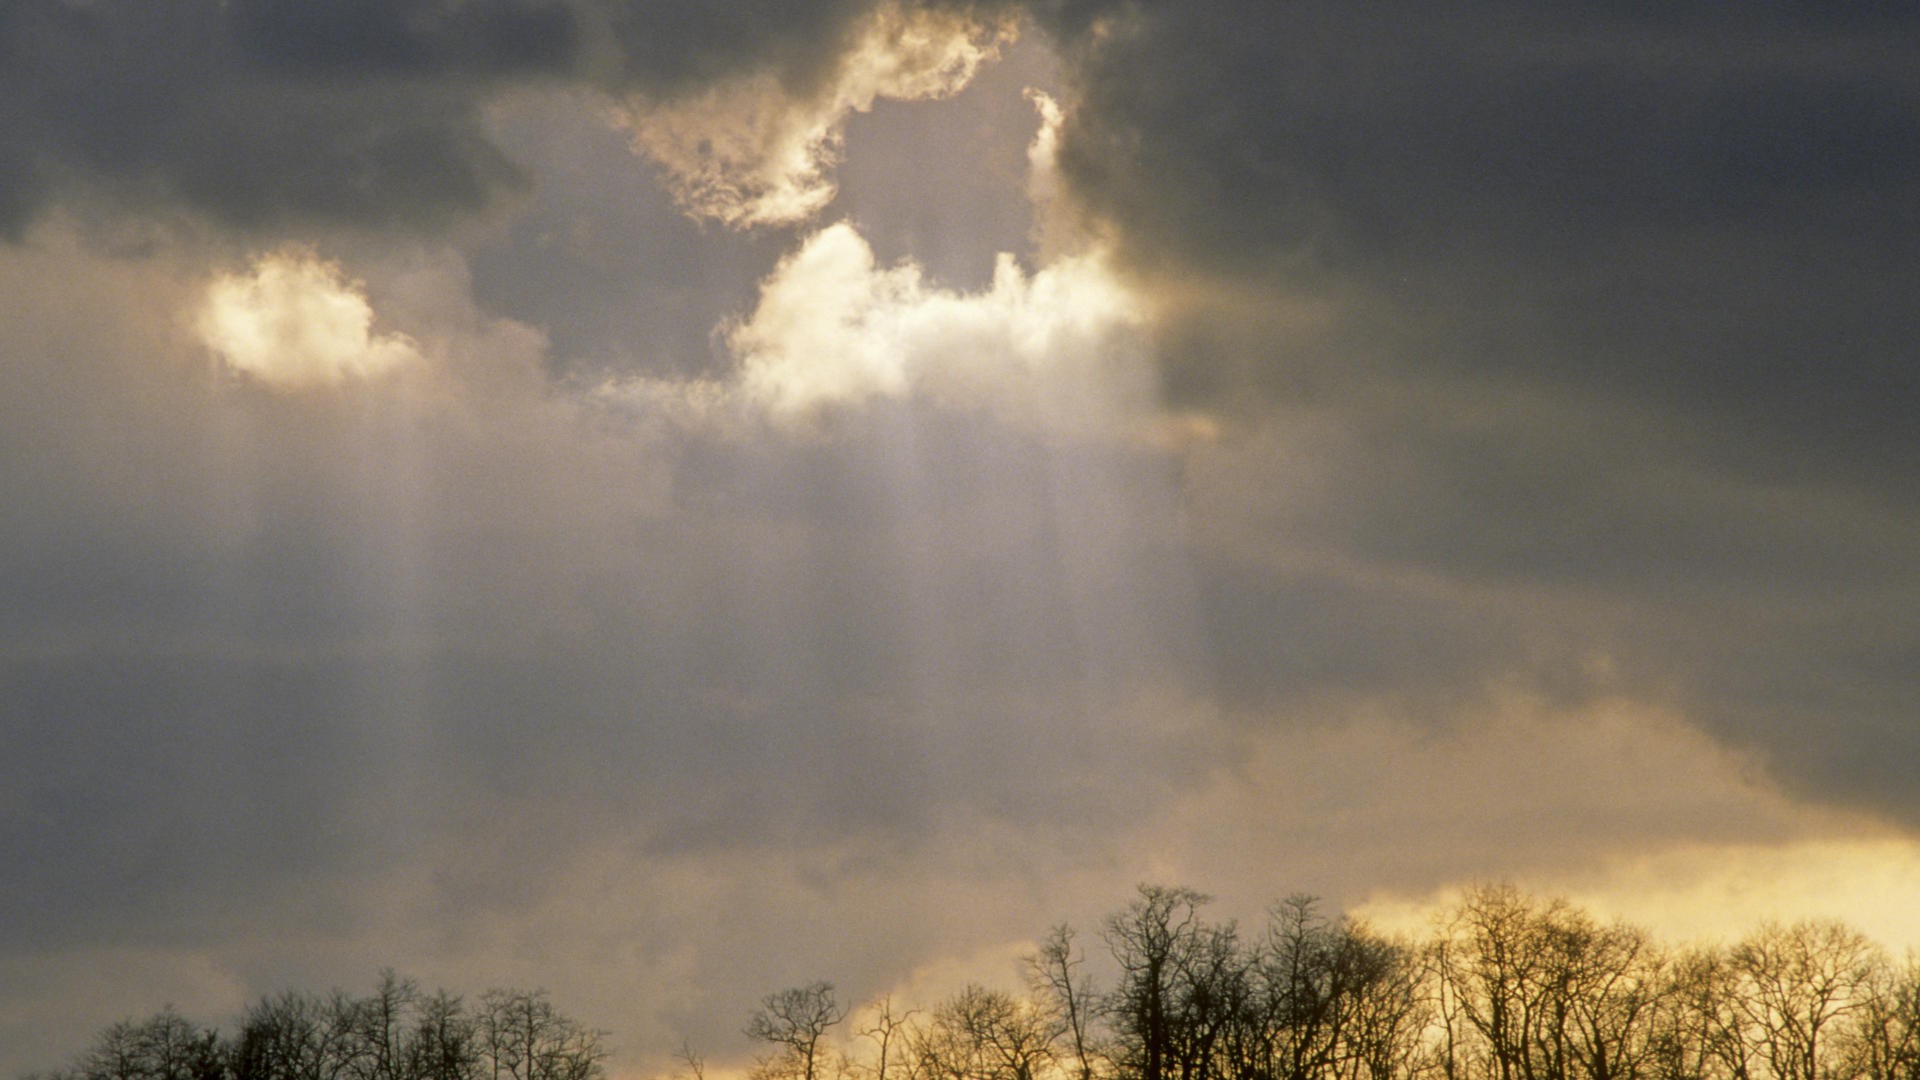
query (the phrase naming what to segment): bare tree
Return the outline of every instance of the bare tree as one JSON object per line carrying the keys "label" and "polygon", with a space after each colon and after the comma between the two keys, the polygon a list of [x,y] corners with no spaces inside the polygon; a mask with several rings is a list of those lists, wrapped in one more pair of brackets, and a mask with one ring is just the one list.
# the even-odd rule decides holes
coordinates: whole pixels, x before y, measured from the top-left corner
{"label": "bare tree", "polygon": [[1040,1004],[972,984],[936,1007],[929,1025],[915,1034],[913,1047],[918,1075],[924,1080],[1038,1080],[1052,1064],[1052,1046],[1060,1031],[1055,1018]]}
{"label": "bare tree", "polygon": [[674,1077],[684,1077],[688,1080],[705,1080],[705,1059],[694,1050],[691,1043],[683,1038],[672,1057],[684,1067],[684,1071],[676,1070]]}
{"label": "bare tree", "polygon": [[484,994],[477,1027],[479,1060],[492,1080],[600,1080],[606,1055],[600,1031],[586,1028],[556,1011],[544,990],[495,989]]}
{"label": "bare tree", "polygon": [[1854,1065],[1846,1071],[1869,1080],[1920,1080],[1920,954],[1910,952],[1901,963],[1881,965],[1873,980],[1851,1049]]}
{"label": "bare tree", "polygon": [[1378,936],[1361,924],[1343,920],[1342,929],[1346,940],[1340,952],[1350,957],[1357,973],[1348,991],[1350,1019],[1347,1024],[1344,1080],[1411,1080],[1420,1070],[1422,1033],[1431,1023],[1431,1012],[1422,986],[1423,972],[1413,946]]}
{"label": "bare tree", "polygon": [[1026,976],[1030,990],[1053,1011],[1072,1057],[1072,1080],[1094,1080],[1096,1062],[1101,1056],[1095,1032],[1099,994],[1097,989],[1082,973],[1084,958],[1074,947],[1075,932],[1064,923],[1055,926],[1037,951],[1025,959]]}
{"label": "bare tree", "polygon": [[824,1056],[821,1041],[826,1032],[845,1018],[845,1011],[838,1003],[831,983],[817,981],[802,987],[790,988],[767,995],[743,1032],[755,1040],[771,1044],[772,1053],[760,1062],[759,1074],[767,1079],[818,1080]]}
{"label": "bare tree", "polygon": [[1844,1023],[1866,1008],[1878,967],[1885,962],[1878,949],[1856,930],[1832,921],[1803,921],[1791,925],[1767,924],[1744,939],[1728,952],[1727,963],[1739,981],[1734,1003],[1743,1022],[1741,1030],[1775,1080],[1845,1080],[1852,1072],[1839,1050]]}
{"label": "bare tree", "polygon": [[89,1049],[79,1058],[71,1075],[77,1080],[218,1080],[224,1074],[224,1063],[217,1032],[185,1020],[170,1006],[144,1021],[121,1021],[100,1032]]}
{"label": "bare tree", "polygon": [[[1464,1021],[1465,1028],[1455,1033],[1456,1039],[1468,1030],[1477,1036],[1488,1074],[1496,1080],[1538,1080],[1527,1067],[1531,998],[1542,959],[1534,953],[1529,932],[1533,917],[1528,900],[1511,886],[1498,886],[1471,891],[1443,926],[1434,953],[1436,974],[1448,992],[1449,1016]],[[1473,1060],[1471,1048],[1463,1060]]]}
{"label": "bare tree", "polygon": [[354,1064],[356,1018],[351,1000],[339,992],[326,999],[290,991],[258,1000],[244,1015],[238,1040],[229,1058],[235,1080],[338,1080]]}
{"label": "bare tree", "polygon": [[875,1057],[871,1072],[872,1080],[889,1080],[889,1072],[910,1049],[913,1030],[911,1023],[918,1010],[909,1009],[898,1013],[891,995],[886,995],[874,1006],[873,1020],[857,1033],[875,1047]]}
{"label": "bare tree", "polygon": [[1666,1009],[1661,1010],[1652,1059],[1653,1074],[1660,1080],[1755,1080],[1759,1073],[1737,1004],[1738,978],[1727,959],[1726,950],[1717,946],[1689,948],[1678,953],[1670,968]]}
{"label": "bare tree", "polygon": [[480,1064],[479,1040],[474,1019],[468,1014],[460,997],[450,994],[443,989],[430,996],[419,999],[416,1008],[413,1033],[406,1045],[406,1074],[409,1080],[478,1080]]}
{"label": "bare tree", "polygon": [[1261,1053],[1252,1065],[1260,1074],[1284,1080],[1309,1080],[1329,1073],[1342,1046],[1349,968],[1341,956],[1344,940],[1338,926],[1320,913],[1315,898],[1296,894],[1271,908],[1266,946],[1256,967],[1259,983],[1252,1047]]}
{"label": "bare tree", "polygon": [[410,1080],[408,1042],[412,1035],[413,1013],[419,998],[418,986],[412,980],[400,978],[392,969],[384,969],[372,995],[352,1003],[345,1011],[356,1051],[349,1058],[348,1073],[354,1080]]}
{"label": "bare tree", "polygon": [[1208,925],[1198,913],[1209,898],[1190,889],[1143,885],[1132,905],[1106,919],[1103,936],[1120,968],[1121,983],[1103,999],[1103,1011],[1112,1024],[1117,1066],[1143,1080],[1205,1080],[1214,1069],[1216,1053],[1247,998],[1247,963],[1233,924]]}
{"label": "bare tree", "polygon": [[544,991],[495,990],[485,995],[478,1015],[465,1008],[461,998],[443,990],[427,997],[412,981],[386,969],[370,996],[358,997],[336,990],[326,995],[289,991],[261,998],[245,1009],[231,1038],[181,1018],[171,1007],[144,1022],[125,1021],[105,1029],[71,1069],[40,1076],[39,1080],[602,1080],[603,1036],[556,1011]]}
{"label": "bare tree", "polygon": [[[1538,901],[1507,885],[1472,890],[1447,919],[1431,952],[1448,1075],[1482,1072],[1496,1080],[1638,1080],[1662,1051],[1663,1010],[1674,991],[1663,956],[1642,930],[1622,924],[1605,925],[1561,900]],[[1663,1059],[1670,1068],[1679,1064],[1668,1046]]]}
{"label": "bare tree", "polygon": [[1589,1080],[1641,1080],[1651,1068],[1663,1014],[1673,990],[1666,957],[1643,929],[1623,924],[1599,925],[1580,915],[1565,922],[1558,992],[1565,998],[1574,1070]]}

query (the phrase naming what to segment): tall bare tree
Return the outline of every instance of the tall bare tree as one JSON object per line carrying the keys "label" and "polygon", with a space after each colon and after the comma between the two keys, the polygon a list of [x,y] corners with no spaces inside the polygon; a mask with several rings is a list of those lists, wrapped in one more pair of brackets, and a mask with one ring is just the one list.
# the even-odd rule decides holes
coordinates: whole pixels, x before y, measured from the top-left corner
{"label": "tall bare tree", "polygon": [[409,1080],[478,1080],[480,1065],[480,1046],[474,1018],[467,1012],[462,999],[443,990],[418,1000],[412,1035],[406,1046],[406,1074]]}
{"label": "tall bare tree", "polygon": [[1072,1071],[1071,1080],[1094,1080],[1097,1062],[1101,1057],[1096,1031],[1100,994],[1083,973],[1084,958],[1075,947],[1075,932],[1064,923],[1053,928],[1039,949],[1025,960],[1028,986],[1038,999],[1053,1011],[1070,1055]]}
{"label": "tall bare tree", "polygon": [[1849,1071],[1868,1080],[1920,1080],[1920,953],[1910,952],[1900,964],[1882,964],[1873,981],[1851,1048],[1855,1064]]}
{"label": "tall bare tree", "polygon": [[495,989],[483,994],[477,1028],[479,1058],[490,1080],[598,1080],[604,1074],[602,1064],[608,1054],[603,1045],[603,1032],[586,1028],[556,1010],[545,990]]}
{"label": "tall bare tree", "polygon": [[875,1050],[874,1062],[870,1070],[871,1080],[889,1080],[890,1072],[900,1066],[901,1060],[909,1051],[913,1033],[912,1022],[918,1010],[908,1009],[898,1012],[890,993],[872,1007],[874,1016],[867,1025],[859,1030],[858,1034],[869,1041]]}
{"label": "tall bare tree", "polygon": [[1449,1076],[1482,1074],[1494,1080],[1638,1080],[1651,1066],[1659,1046],[1663,1007],[1674,990],[1665,961],[1642,930],[1622,924],[1605,925],[1563,901],[1532,899],[1509,885],[1473,889],[1449,915],[1431,949],[1440,1020]]}
{"label": "tall bare tree", "polygon": [[805,986],[786,989],[767,995],[743,1032],[749,1037],[771,1045],[771,1053],[760,1062],[758,1073],[767,1080],[819,1080],[825,1056],[821,1042],[826,1032],[846,1018],[846,1011],[837,1001],[832,983],[817,981]]}
{"label": "tall bare tree", "polygon": [[915,1032],[913,1047],[917,1076],[923,1080],[1042,1080],[1053,1064],[1052,1047],[1059,1033],[1058,1020],[1040,1004],[972,983],[934,1009],[929,1025]]}
{"label": "tall bare tree", "polygon": [[1856,930],[1833,921],[1802,921],[1790,925],[1766,924],[1733,947],[1728,954],[1728,964],[1738,980],[1735,1004],[1743,1024],[1741,1030],[1775,1080],[1848,1080],[1858,1069],[1840,1052],[1846,1040],[1845,1025],[1867,1009],[1875,975],[1883,960],[1877,947]]}
{"label": "tall bare tree", "polygon": [[120,1021],[103,1030],[78,1060],[70,1075],[76,1080],[220,1080],[225,1068],[217,1031],[185,1020],[171,1006],[143,1021]]}
{"label": "tall bare tree", "polygon": [[1214,1071],[1217,1055],[1247,998],[1247,963],[1233,923],[1209,924],[1198,913],[1209,898],[1191,889],[1144,885],[1128,908],[1107,918],[1103,935],[1120,969],[1120,982],[1104,999],[1103,1010],[1111,1026],[1117,1067],[1141,1080],[1208,1080]]}

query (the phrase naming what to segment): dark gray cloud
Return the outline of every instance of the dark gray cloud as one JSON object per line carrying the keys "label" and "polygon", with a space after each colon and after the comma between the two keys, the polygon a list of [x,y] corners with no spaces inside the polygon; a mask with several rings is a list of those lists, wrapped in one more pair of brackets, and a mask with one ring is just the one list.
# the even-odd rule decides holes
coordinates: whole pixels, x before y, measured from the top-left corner
{"label": "dark gray cloud", "polygon": [[1501,5],[1441,11],[1289,5],[1141,10],[1089,51],[1079,72],[1082,101],[1063,147],[1063,168],[1095,212],[1113,219],[1145,258],[1177,257],[1213,272],[1277,274],[1274,287],[1312,291],[1357,286],[1401,334],[1386,361],[1404,370],[1655,401],[1708,422],[1745,426],[1746,447],[1769,467],[1914,469],[1911,440],[1896,437],[1917,389],[1903,350],[1917,328],[1910,304],[1920,176],[1920,81],[1886,41],[1911,28],[1898,13],[1826,15],[1823,9],[1718,16],[1688,8],[1529,14]]}
{"label": "dark gray cloud", "polygon": [[1117,6],[1103,33],[1080,46],[1081,108],[1070,130],[1064,165],[1096,210],[1109,213],[1140,241],[1206,261],[1253,266],[1288,259],[1337,270],[1396,257],[1456,259],[1471,252],[1536,251],[1572,256],[1634,228],[1698,230],[1743,223],[1769,234],[1844,196],[1859,209],[1893,210],[1920,165],[1915,139],[1915,76],[1886,43],[1910,15],[1715,14],[1683,6],[1643,11],[1594,8],[1546,15],[1499,3],[1441,10],[1226,3],[1193,7]]}
{"label": "dark gray cloud", "polygon": [[298,74],[355,79],[395,75],[440,78],[563,69],[572,64],[579,51],[581,30],[575,10],[559,0],[506,0],[482,4],[380,3],[363,0],[316,6],[281,0],[257,0],[236,6],[224,18],[241,53],[261,67]]}
{"label": "dark gray cloud", "polygon": [[[1552,13],[1501,4],[1447,7],[1224,4],[1114,6],[1064,37],[1076,106],[1063,135],[1060,168],[1088,213],[1110,225],[1149,281],[1230,281],[1241,301],[1198,304],[1163,340],[1168,386],[1175,399],[1285,427],[1293,416],[1339,431],[1323,487],[1261,520],[1271,541],[1334,546],[1363,562],[1462,582],[1610,597],[1635,613],[1614,627],[1512,612],[1514,632],[1640,656],[1640,678],[1675,686],[1718,732],[1768,752],[1786,779],[1833,798],[1916,812],[1900,779],[1860,763],[1875,754],[1920,752],[1905,732],[1920,686],[1898,663],[1913,641],[1878,598],[1914,594],[1911,555],[1920,530],[1909,493],[1920,469],[1910,418],[1920,406],[1911,355],[1920,272],[1920,78],[1889,44],[1915,29],[1909,10],[1790,5],[1751,11],[1625,4]],[[1224,570],[1215,607],[1231,668],[1261,687],[1343,677],[1387,685],[1434,669],[1457,677],[1515,662],[1496,616],[1377,592],[1341,603],[1270,576],[1263,601],[1241,566]],[[1258,631],[1336,609],[1323,650]]]}
{"label": "dark gray cloud", "polygon": [[543,172],[540,182],[520,203],[510,224],[471,249],[475,297],[489,310],[541,328],[547,334],[555,369],[589,379],[609,371],[643,370],[712,375],[723,371],[728,359],[712,334],[721,321],[750,307],[758,281],[791,238],[781,233],[743,233],[704,226],[679,212],[648,162],[634,154],[627,137],[573,92],[523,96],[494,108],[488,128],[493,139],[515,160],[567,162],[566,167]]}
{"label": "dark gray cloud", "polygon": [[797,93],[824,79],[869,2],[735,4],[625,3],[614,0],[498,0],[450,5],[431,0],[312,5],[271,0],[201,1],[161,9],[122,0],[80,4],[57,0],[25,0],[0,15],[0,230],[14,240],[53,203],[85,196],[146,211],[185,208],[246,229],[338,224],[440,228],[526,186],[529,177],[488,137],[480,111],[503,90],[531,84],[566,85],[669,98],[743,72],[770,71]]}
{"label": "dark gray cloud", "polygon": [[289,221],[356,221],[374,225],[433,223],[482,206],[497,192],[525,179],[481,136],[476,91],[491,80],[551,70],[567,63],[573,48],[564,11],[534,12],[517,5],[466,6],[457,24],[438,30],[425,18],[429,4],[323,6],[194,3],[163,10],[132,3],[70,4],[56,0],[27,0],[0,17],[6,104],[0,134],[17,193],[0,224],[16,237],[52,199],[88,195],[151,209],[182,205],[228,223],[257,226]]}

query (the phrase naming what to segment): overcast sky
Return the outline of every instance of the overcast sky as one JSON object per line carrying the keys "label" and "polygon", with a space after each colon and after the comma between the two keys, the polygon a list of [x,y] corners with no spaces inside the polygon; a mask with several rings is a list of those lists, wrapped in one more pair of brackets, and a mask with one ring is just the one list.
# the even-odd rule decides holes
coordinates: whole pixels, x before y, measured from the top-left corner
{"label": "overcast sky", "polygon": [[1014,985],[1014,958],[1060,920],[1089,927],[1143,880],[1194,886],[1243,919],[1295,891],[1401,926],[1463,884],[1508,879],[1685,937],[1742,932],[1763,916],[1838,915],[1895,947],[1920,943],[1920,288],[1920,19],[1909,4],[1453,4],[596,0],[10,0],[0,14],[0,1074],[60,1064],[103,1025],[167,1005],[220,1024],[265,992],[368,988],[383,965],[457,991],[540,984],[575,1018],[610,1031],[618,1076],[649,1074],[684,1037],[721,1067],[744,1060],[743,1020],[767,991],[827,978],[847,997],[940,994],[965,977]]}

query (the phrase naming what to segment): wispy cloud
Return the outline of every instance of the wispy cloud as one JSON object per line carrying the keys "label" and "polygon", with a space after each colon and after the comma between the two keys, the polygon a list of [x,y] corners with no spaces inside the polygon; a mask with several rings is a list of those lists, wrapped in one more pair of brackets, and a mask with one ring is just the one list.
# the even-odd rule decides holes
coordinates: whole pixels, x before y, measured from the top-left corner
{"label": "wispy cloud", "polygon": [[875,6],[850,33],[853,41],[837,58],[828,73],[798,87],[775,71],[742,74],[683,97],[657,101],[637,96],[620,115],[633,132],[635,146],[664,167],[671,189],[687,212],[737,228],[790,224],[814,218],[833,199],[836,189],[831,175],[842,145],[842,126],[850,113],[868,111],[878,99],[923,100],[957,93],[1015,32],[1007,19],[983,20],[966,10],[952,12],[896,3]]}

